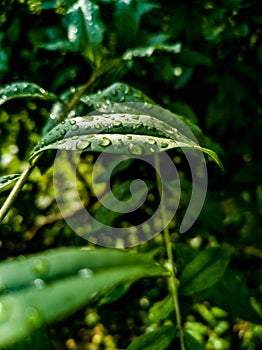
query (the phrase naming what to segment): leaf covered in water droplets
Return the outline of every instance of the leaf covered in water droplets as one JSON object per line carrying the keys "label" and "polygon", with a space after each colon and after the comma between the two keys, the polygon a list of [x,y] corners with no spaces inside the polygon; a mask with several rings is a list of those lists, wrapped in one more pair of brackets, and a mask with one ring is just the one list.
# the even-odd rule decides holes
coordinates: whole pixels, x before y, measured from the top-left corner
{"label": "leaf covered in water droplets", "polygon": [[105,151],[111,153],[142,155],[146,155],[179,147],[193,148],[207,153],[218,163],[220,162],[214,152],[200,147],[193,135],[178,117],[160,107],[146,104],[146,108],[149,114],[143,114],[123,113],[88,115],[84,117],[77,117],[65,120],[49,132],[44,137],[36,146],[32,153],[31,160],[38,154],[49,149],[58,149],[76,151],[84,151],[101,152]]}
{"label": "leaf covered in water droplets", "polygon": [[181,43],[177,42],[179,43],[171,44],[158,44],[144,47],[140,47],[132,49],[128,49],[123,55],[123,60],[128,60],[139,57],[149,57],[157,51],[170,53],[177,54],[181,52]]}
{"label": "leaf covered in water droplets", "polygon": [[17,180],[19,179],[20,175],[21,174],[10,174],[12,175],[8,175],[0,177],[0,192],[4,192],[4,191],[8,190],[13,187]]}
{"label": "leaf covered in water droplets", "polygon": [[100,18],[100,14],[99,7],[95,2],[87,0],[78,0],[73,6],[68,9],[67,15],[69,20],[68,29],[68,38],[71,44],[93,63],[94,65],[99,66],[102,55],[101,50],[101,44],[103,40],[104,32],[105,28],[103,23]]}
{"label": "leaf covered in water droplets", "polygon": [[41,87],[33,83],[27,82],[14,82],[4,86],[0,91],[0,105],[1,105],[7,101],[12,99],[21,98],[36,98],[48,100],[57,100],[57,96],[52,93],[50,93]]}
{"label": "leaf covered in water droplets", "polygon": [[[112,107],[117,107],[116,104],[124,103],[145,102],[152,104],[155,102],[146,95],[139,90],[129,85],[120,82],[116,82],[103,90],[98,90],[95,94],[82,96],[81,101],[87,105],[91,110],[97,109],[105,111],[113,112],[114,108]],[[123,105],[121,107],[122,113],[124,110]]]}

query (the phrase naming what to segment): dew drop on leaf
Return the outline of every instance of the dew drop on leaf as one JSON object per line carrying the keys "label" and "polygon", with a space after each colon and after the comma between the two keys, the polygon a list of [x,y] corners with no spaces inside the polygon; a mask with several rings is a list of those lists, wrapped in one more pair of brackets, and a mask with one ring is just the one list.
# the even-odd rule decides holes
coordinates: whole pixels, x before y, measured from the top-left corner
{"label": "dew drop on leaf", "polygon": [[44,259],[42,259],[38,258],[40,259],[35,259],[32,266],[33,270],[37,276],[42,275],[43,275],[47,273],[48,269],[48,264],[46,260]]}
{"label": "dew drop on leaf", "polygon": [[137,155],[139,155],[143,153],[143,149],[142,146],[138,145],[140,144],[135,144],[131,143],[128,148],[129,148],[130,153]]}
{"label": "dew drop on leaf", "polygon": [[163,149],[164,148],[168,147],[168,143],[165,142],[161,142],[160,145]]}
{"label": "dew drop on leaf", "polygon": [[78,150],[83,150],[90,146],[91,142],[88,140],[79,140],[78,142],[77,140],[76,147]]}
{"label": "dew drop on leaf", "polygon": [[72,119],[68,122],[72,125],[76,124],[76,120]]}
{"label": "dew drop on leaf", "polygon": [[152,145],[156,144],[156,140],[152,138],[150,138],[146,140],[147,143],[151,145]]}
{"label": "dew drop on leaf", "polygon": [[80,127],[76,124],[72,126],[71,129],[73,131],[75,131]]}
{"label": "dew drop on leaf", "polygon": [[98,144],[101,146],[106,147],[110,145],[111,144],[111,140],[105,137],[104,137],[100,143]]}
{"label": "dew drop on leaf", "polygon": [[65,135],[67,131],[65,130],[67,129],[62,129],[60,132],[61,135]]}

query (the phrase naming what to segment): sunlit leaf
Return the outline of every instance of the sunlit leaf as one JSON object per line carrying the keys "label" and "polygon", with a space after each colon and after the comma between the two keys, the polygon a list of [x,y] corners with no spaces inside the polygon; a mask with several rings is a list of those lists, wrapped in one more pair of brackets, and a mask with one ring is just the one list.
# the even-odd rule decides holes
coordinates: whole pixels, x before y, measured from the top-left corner
{"label": "sunlit leaf", "polygon": [[100,45],[103,41],[104,31],[105,30],[103,22],[101,21],[99,7],[94,1],[84,0],[78,0],[67,12],[69,21],[68,28],[68,38],[71,43],[85,56],[93,63],[96,65],[100,65],[101,53],[101,49]]}
{"label": "sunlit leaf", "polygon": [[176,43],[174,44],[163,44],[159,45],[159,44],[154,45],[145,47],[141,47],[127,50],[123,55],[124,60],[129,60],[138,57],[150,57],[156,51],[178,54],[181,50],[181,43]]}
{"label": "sunlit leaf", "polygon": [[1,105],[7,101],[18,98],[37,98],[47,100],[55,100],[58,98],[52,93],[50,93],[41,87],[33,83],[27,82],[14,82],[9,84],[8,84],[1,88],[0,91],[0,105]]}
{"label": "sunlit leaf", "polygon": [[149,314],[148,316],[150,321],[154,322],[158,322],[167,319],[169,316],[174,310],[173,301],[171,295],[166,296],[164,299],[153,304],[153,305],[149,310]]}
{"label": "sunlit leaf", "polygon": [[21,174],[11,174],[13,175],[8,175],[0,177],[0,192],[2,192],[8,190],[13,187],[17,180],[19,179],[20,175]]}
{"label": "sunlit leaf", "polygon": [[[119,113],[101,114],[97,111],[93,115],[89,115],[84,117],[77,117],[65,120],[44,136],[36,146],[31,156],[31,160],[38,154],[49,149],[58,149],[76,151],[106,152],[123,154],[146,155],[175,148],[190,148],[207,153],[211,157],[220,165],[221,164],[217,156],[213,151],[200,147],[193,139],[189,138],[190,132],[186,126],[179,117],[159,107],[151,105],[146,103],[143,107],[133,107],[132,103],[130,109],[148,111],[148,114]],[[119,108],[126,109],[121,104]],[[129,107],[127,104],[126,108],[128,111]],[[157,117],[153,116],[157,113]]]}
{"label": "sunlit leaf", "polygon": [[153,331],[151,331],[147,333],[145,333],[137,338],[128,346],[127,350],[163,350],[168,348],[168,347],[176,337],[176,328],[173,326],[162,326]]}
{"label": "sunlit leaf", "polygon": [[205,290],[211,287],[221,279],[230,261],[231,253],[231,249],[225,245],[220,247],[211,247],[207,248],[196,255],[184,268],[181,273],[180,280],[180,291],[181,295],[193,295],[200,292]]}

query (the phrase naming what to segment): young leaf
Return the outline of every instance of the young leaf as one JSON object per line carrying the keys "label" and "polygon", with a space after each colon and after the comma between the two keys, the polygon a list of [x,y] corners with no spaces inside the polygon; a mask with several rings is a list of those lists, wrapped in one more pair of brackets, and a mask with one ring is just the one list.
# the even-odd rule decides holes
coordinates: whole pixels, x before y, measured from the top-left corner
{"label": "young leaf", "polygon": [[0,193],[5,191],[8,190],[13,187],[17,180],[19,179],[20,175],[21,174],[11,174],[13,175],[8,175],[0,177]]}
{"label": "young leaf", "polygon": [[69,21],[68,28],[68,38],[71,43],[86,57],[91,61],[94,65],[99,66],[101,58],[101,48],[100,46],[103,40],[104,30],[105,30],[104,25],[100,18],[100,14],[99,7],[94,1],[84,0],[78,0],[67,12]]}
{"label": "young leaf", "polygon": [[155,303],[153,305],[149,310],[149,314],[148,316],[150,321],[153,322],[159,322],[168,318],[170,314],[174,311],[173,302],[171,295],[168,295],[167,297],[162,300]]}
{"label": "young leaf", "polygon": [[167,349],[174,339],[175,339],[176,335],[176,328],[173,326],[162,326],[153,331],[146,333],[145,333],[137,338],[128,346],[127,350],[162,350]]}
{"label": "young leaf", "polygon": [[57,100],[57,96],[56,96],[52,93],[50,93],[41,87],[33,83],[27,82],[14,82],[7,85],[0,89],[0,105],[1,105],[7,101],[12,99],[21,98],[37,98],[47,100]]}
{"label": "young leaf", "polygon": [[219,281],[222,277],[229,263],[231,254],[231,249],[225,245],[220,247],[210,247],[202,251],[198,254],[185,266],[181,273],[180,280],[180,295],[193,295],[197,293],[201,292],[211,287]]}

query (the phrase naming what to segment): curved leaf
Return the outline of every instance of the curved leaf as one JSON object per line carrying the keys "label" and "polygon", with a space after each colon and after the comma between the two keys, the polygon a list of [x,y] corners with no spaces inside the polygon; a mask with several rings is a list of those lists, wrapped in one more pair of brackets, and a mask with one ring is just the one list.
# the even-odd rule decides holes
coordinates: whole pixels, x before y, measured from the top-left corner
{"label": "curved leaf", "polygon": [[[122,113],[90,115],[83,117],[78,117],[65,120],[49,132],[44,137],[36,146],[31,156],[31,160],[38,154],[49,149],[59,149],[77,151],[105,152],[124,154],[146,155],[179,147],[191,148],[202,151],[208,154],[220,165],[219,159],[213,151],[200,147],[196,142],[193,135],[179,117],[157,106],[154,106],[146,103],[145,108],[149,114],[142,114]],[[126,106],[120,105],[120,108],[128,110],[129,106],[128,103]]]}
{"label": "curved leaf", "polygon": [[24,82],[14,82],[4,86],[0,91],[0,105],[1,105],[7,101],[12,99],[29,97],[27,98],[36,98],[48,100],[57,100],[57,96],[52,93],[50,93],[41,87],[33,83],[22,81]]}
{"label": "curved leaf", "polygon": [[13,175],[8,175],[0,177],[0,193],[4,191],[8,190],[13,187],[17,180],[19,179],[20,175],[21,174],[11,174]]}

